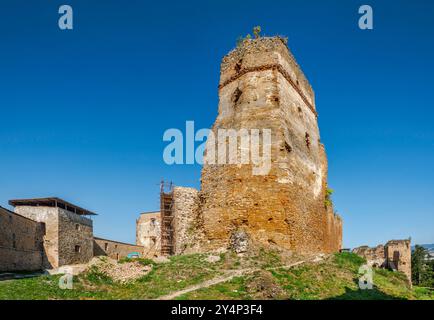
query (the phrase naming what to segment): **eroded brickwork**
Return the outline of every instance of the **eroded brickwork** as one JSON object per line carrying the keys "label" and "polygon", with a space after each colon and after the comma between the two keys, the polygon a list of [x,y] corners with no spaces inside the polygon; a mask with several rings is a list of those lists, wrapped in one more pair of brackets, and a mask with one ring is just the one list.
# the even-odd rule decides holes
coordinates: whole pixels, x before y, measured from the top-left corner
{"label": "eroded brickwork", "polygon": [[[252,175],[252,165],[218,165],[205,164],[202,171],[201,208],[204,232],[210,249],[227,246],[232,234],[238,230],[243,230],[255,241],[264,244],[271,244],[299,252],[333,252],[341,249],[342,223],[340,217],[334,214],[332,206],[325,203],[327,184],[327,163],[325,151],[320,139],[313,91],[298,65],[286,46],[279,38],[261,38],[244,42],[241,46],[230,53],[223,59],[220,78],[218,116],[212,130],[217,137],[219,129],[271,129],[271,169],[268,175]],[[214,147],[207,144],[207,152]]]}

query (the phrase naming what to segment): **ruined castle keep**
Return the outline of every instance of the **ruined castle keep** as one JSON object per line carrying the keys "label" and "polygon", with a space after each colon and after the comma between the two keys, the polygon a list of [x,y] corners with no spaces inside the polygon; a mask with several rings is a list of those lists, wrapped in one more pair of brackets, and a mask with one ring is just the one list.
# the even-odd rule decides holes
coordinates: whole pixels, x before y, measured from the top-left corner
{"label": "ruined castle keep", "polygon": [[[213,136],[218,137],[220,128],[238,131],[247,130],[271,130],[271,160],[267,174],[254,174],[253,164],[225,164],[205,162],[202,172],[200,192],[178,187],[161,194],[161,253],[166,255],[192,251],[206,251],[229,247],[235,236],[243,238],[245,242],[252,242],[264,245],[272,245],[301,253],[338,252],[342,244],[342,219],[334,213],[332,204],[327,195],[327,160],[324,147],[320,139],[314,95],[312,88],[283,40],[277,37],[246,40],[222,59],[220,76],[218,116],[212,128]],[[204,159],[217,152],[214,144],[208,140]],[[145,237],[148,229],[138,222],[141,237]],[[262,150],[267,142],[259,138]],[[238,155],[242,152],[242,144],[238,143]],[[241,140],[240,134],[236,139]]]}
{"label": "ruined castle keep", "polygon": [[240,46],[223,58],[220,77],[218,116],[211,130],[226,129],[271,129],[271,171],[265,175],[252,175],[252,165],[204,165],[202,173],[201,185],[203,225],[205,234],[211,248],[225,246],[235,231],[243,230],[255,241],[265,244],[274,244],[284,248],[301,252],[332,252],[341,249],[342,227],[341,218],[334,214],[331,203],[326,201],[327,179],[327,161],[324,147],[320,139],[314,95],[312,88],[284,42],[278,37],[247,40]]}

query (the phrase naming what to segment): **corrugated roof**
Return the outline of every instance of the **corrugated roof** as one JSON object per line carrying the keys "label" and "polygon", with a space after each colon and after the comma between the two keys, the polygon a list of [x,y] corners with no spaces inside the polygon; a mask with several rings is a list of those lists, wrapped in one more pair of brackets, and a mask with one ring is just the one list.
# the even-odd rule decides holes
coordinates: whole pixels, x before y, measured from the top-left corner
{"label": "corrugated roof", "polygon": [[9,204],[15,207],[18,206],[39,206],[56,207],[61,208],[79,215],[98,215],[91,211],[78,206],[56,197],[49,197],[47,198],[21,199],[9,200]]}

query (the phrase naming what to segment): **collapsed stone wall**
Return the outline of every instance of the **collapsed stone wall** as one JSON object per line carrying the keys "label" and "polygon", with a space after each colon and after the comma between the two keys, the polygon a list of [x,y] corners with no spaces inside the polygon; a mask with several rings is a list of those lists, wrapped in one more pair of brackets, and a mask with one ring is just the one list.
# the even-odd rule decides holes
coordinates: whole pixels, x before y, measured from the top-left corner
{"label": "collapsed stone wall", "polygon": [[385,255],[384,247],[383,245],[379,245],[374,248],[371,248],[367,246],[363,246],[353,249],[353,253],[365,258],[367,261],[368,265],[375,267],[384,267],[386,266]]}
{"label": "collapsed stone wall", "polygon": [[150,212],[148,213],[142,213],[136,221],[136,245],[143,246],[144,248],[144,257],[152,257],[159,256],[161,251],[161,216],[160,212]]}
{"label": "collapsed stone wall", "polygon": [[358,247],[353,249],[352,252],[360,256],[365,258],[370,266],[386,268],[402,272],[407,276],[407,277],[411,285],[411,247],[410,240],[392,240],[383,245],[379,245],[374,248],[372,248],[365,246]]}
{"label": "collapsed stone wall", "polygon": [[93,246],[94,250],[93,255],[96,256],[107,256],[113,259],[118,260],[127,257],[131,253],[138,253],[140,257],[144,257],[144,247],[142,246],[125,243],[106,239],[95,237]]}
{"label": "collapsed stone wall", "polygon": [[387,264],[390,268],[395,269],[404,273],[407,277],[411,284],[411,247],[410,240],[392,240],[387,242],[385,246],[385,257]]}
{"label": "collapsed stone wall", "polygon": [[26,271],[39,270],[43,269],[44,256],[43,239],[45,232],[45,224],[39,223],[0,207],[0,272],[9,271]]}
{"label": "collapsed stone wall", "polygon": [[[214,135],[218,136],[218,129],[271,129],[271,169],[267,175],[252,175],[252,164],[228,164],[224,165],[205,163],[202,171],[201,184],[201,210],[205,243],[208,249],[215,249],[228,246],[232,234],[240,230],[245,231],[253,240],[263,244],[271,244],[299,252],[333,252],[341,249],[342,233],[342,219],[333,212],[332,204],[326,204],[327,178],[327,163],[325,151],[320,139],[313,91],[285,44],[278,38],[262,38],[246,41],[223,59],[220,78],[218,116],[212,128]],[[216,153],[216,146],[207,142],[206,155]],[[241,153],[240,143],[237,152]]]}

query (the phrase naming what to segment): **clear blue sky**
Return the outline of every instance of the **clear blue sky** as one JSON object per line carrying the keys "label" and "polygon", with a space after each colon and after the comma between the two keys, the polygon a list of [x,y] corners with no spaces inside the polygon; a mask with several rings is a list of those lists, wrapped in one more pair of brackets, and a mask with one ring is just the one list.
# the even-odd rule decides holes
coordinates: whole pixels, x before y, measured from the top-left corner
{"label": "clear blue sky", "polygon": [[[247,34],[256,25],[261,25],[265,35],[283,34],[289,37],[289,45],[315,90],[320,129],[329,159],[329,184],[335,190],[334,199],[336,209],[344,218],[344,245],[350,247],[365,244],[374,245],[395,238],[412,237],[415,243],[434,243],[434,1],[253,1],[123,1],[119,0],[89,1],[64,0],[60,1],[2,0],[0,6],[0,205],[7,206],[7,200],[14,198],[57,196],[99,213],[93,222],[96,235],[133,243],[135,239],[135,220],[140,212],[159,209],[158,184],[161,178],[172,179],[176,185],[199,187],[200,165],[168,166],[162,160],[164,130],[171,128],[183,128],[186,120],[194,120],[197,128],[211,127],[217,113],[219,66],[221,58],[234,47],[238,36]],[[74,8],[74,31],[61,31],[57,26],[58,6],[69,3]],[[374,31],[358,30],[358,7],[368,3],[374,8]]]}

